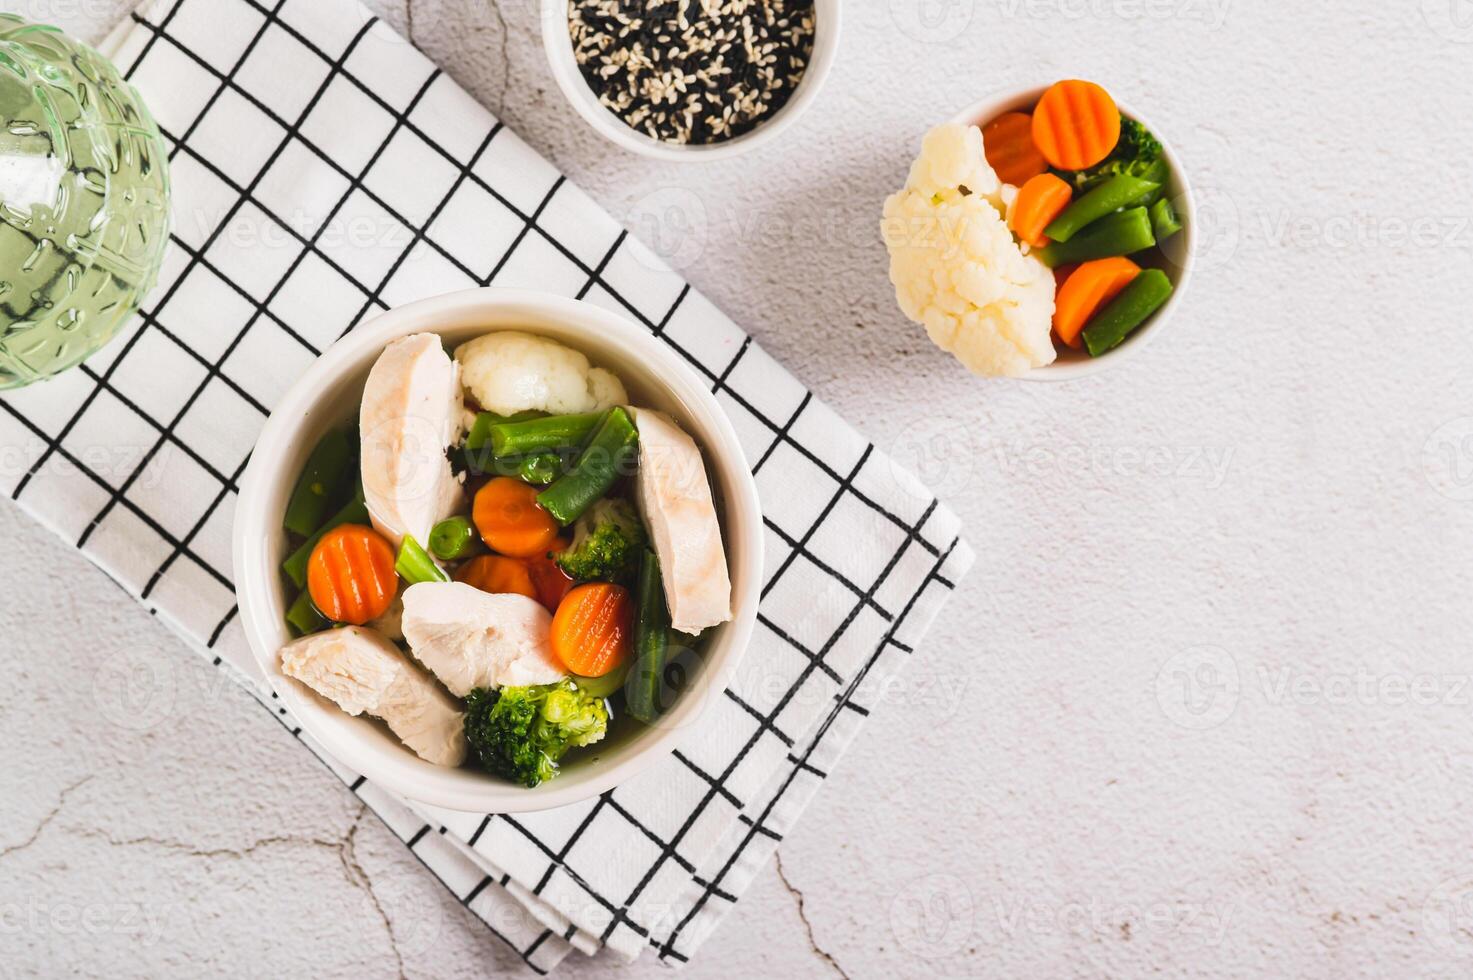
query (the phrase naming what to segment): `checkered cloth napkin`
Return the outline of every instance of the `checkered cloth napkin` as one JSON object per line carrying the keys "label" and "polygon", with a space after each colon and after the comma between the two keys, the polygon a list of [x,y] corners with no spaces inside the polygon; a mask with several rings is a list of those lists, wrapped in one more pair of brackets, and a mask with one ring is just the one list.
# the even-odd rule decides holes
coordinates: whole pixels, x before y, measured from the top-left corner
{"label": "checkered cloth napkin", "polygon": [[[353,0],[155,0],[123,24],[103,47],[143,93],[169,140],[175,208],[171,251],[157,291],[126,334],[78,370],[0,399],[0,441],[23,454],[23,467],[4,467],[5,492],[77,547],[255,695],[359,795],[454,894],[540,973],[575,949],[591,954],[604,945],[629,960],[651,946],[663,961],[685,962],[742,893],[832,768],[973,559],[953,515],[810,394],[739,329],[423,57]],[[712,699],[695,738],[646,774],[582,805],[526,816],[453,813],[395,798],[331,760],[278,704],[255,664],[236,621],[228,538],[238,481],[257,432],[276,400],[326,346],[379,311],[426,296],[486,284],[549,290],[600,304],[646,326],[706,378],[739,432],[764,504],[767,562],[756,636],[730,689]]]}

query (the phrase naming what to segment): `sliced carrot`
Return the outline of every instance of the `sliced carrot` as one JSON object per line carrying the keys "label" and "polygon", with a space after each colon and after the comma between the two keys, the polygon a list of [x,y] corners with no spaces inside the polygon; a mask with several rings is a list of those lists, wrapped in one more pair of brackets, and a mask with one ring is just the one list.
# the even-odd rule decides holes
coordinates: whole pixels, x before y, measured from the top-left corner
{"label": "sliced carrot", "polygon": [[1072,186],[1052,173],[1042,173],[1028,180],[1020,189],[1008,217],[1009,226],[1021,240],[1034,248],[1043,248],[1049,241],[1043,230],[1070,204],[1073,194]]}
{"label": "sliced carrot", "polygon": [[574,580],[551,558],[551,552],[566,550],[570,543],[565,539],[560,539],[554,543],[549,552],[534,556],[526,560],[529,573],[538,599],[551,612],[555,612],[562,601],[574,585]]}
{"label": "sliced carrot", "polygon": [[513,557],[529,557],[548,550],[559,534],[560,525],[537,501],[538,489],[512,477],[498,477],[487,482],[477,493],[474,499],[472,519],[485,544],[492,550]]}
{"label": "sliced carrot", "polygon": [[1113,152],[1120,139],[1121,123],[1118,107],[1106,90],[1094,83],[1077,80],[1067,80],[1056,83],[1044,94],[1035,108],[1032,119],[1032,140],[1049,165],[1061,170],[1082,170],[1098,164]]}
{"label": "sliced carrot", "polygon": [[1019,186],[1047,169],[1047,163],[1033,141],[1033,122],[1029,115],[1019,112],[1010,112],[998,117],[983,128],[984,150],[987,160],[1003,182]]}
{"label": "sliced carrot", "polygon": [[540,599],[530,575],[527,563],[523,560],[496,555],[487,556],[483,555],[467,562],[458,569],[454,577],[456,581],[468,584],[484,592],[495,594],[519,594],[535,600]]}
{"label": "sliced carrot", "polygon": [[1080,265],[1059,289],[1056,295],[1053,325],[1056,332],[1064,343],[1076,349],[1081,346],[1081,332],[1098,311],[1111,302],[1140,272],[1140,268],[1128,258],[1115,257],[1086,262]]}
{"label": "sliced carrot", "polygon": [[622,587],[606,583],[590,583],[569,591],[554,615],[551,630],[551,649],[569,672],[584,677],[601,677],[611,672],[624,662],[629,653],[632,629],[632,605],[628,592]]}
{"label": "sliced carrot", "polygon": [[311,552],[307,569],[307,580],[310,597],[322,614],[334,622],[362,625],[383,615],[390,607],[398,588],[394,549],[382,535],[367,526],[348,524],[339,526],[325,534]]}
{"label": "sliced carrot", "polygon": [[1053,271],[1056,286],[1056,290],[1062,287],[1072,275],[1080,266],[1077,264],[1067,264],[1056,267]]}

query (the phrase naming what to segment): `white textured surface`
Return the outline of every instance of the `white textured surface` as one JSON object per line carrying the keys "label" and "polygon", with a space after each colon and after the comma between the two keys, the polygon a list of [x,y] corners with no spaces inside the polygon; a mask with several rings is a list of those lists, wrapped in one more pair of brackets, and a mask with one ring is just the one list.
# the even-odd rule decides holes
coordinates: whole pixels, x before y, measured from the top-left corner
{"label": "white textured surface", "polygon": [[[532,0],[415,0],[412,33],[423,49],[603,202],[666,250],[694,281],[863,430],[923,473],[963,514],[981,561],[782,854],[687,972],[692,976],[1143,975],[1462,976],[1473,962],[1473,854],[1468,847],[1473,761],[1468,625],[1473,609],[1473,408],[1466,400],[1473,300],[1473,132],[1449,115],[1473,78],[1468,0],[1348,4],[1329,16],[1266,0],[855,0],[837,72],[806,122],[775,150],[709,169],[681,170],[610,151],[573,115],[545,73]],[[0,725],[0,952],[9,973],[472,975],[519,967],[291,737],[92,568],[7,505],[0,506],[0,657],[8,684]],[[1210,237],[1189,304],[1155,347],[1115,373],[1061,387],[973,382],[894,313],[875,221],[925,125],[990,92],[1069,74],[1099,79],[1148,111],[1191,163]],[[125,9],[109,0],[31,0],[18,9],[97,38]],[[568,961],[567,977],[614,972],[613,963]],[[377,5],[402,29],[409,22],[399,2]],[[957,19],[919,21],[921,6]]]}

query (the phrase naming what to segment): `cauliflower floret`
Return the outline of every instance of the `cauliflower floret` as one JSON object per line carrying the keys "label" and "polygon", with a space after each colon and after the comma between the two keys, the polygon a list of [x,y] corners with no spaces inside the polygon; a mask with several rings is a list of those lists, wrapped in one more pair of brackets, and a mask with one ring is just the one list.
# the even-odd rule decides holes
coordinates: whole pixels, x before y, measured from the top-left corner
{"label": "cauliflower floret", "polygon": [[536,409],[557,415],[601,411],[629,400],[621,381],[608,370],[592,367],[586,356],[553,340],[514,331],[502,331],[477,338],[459,346],[454,355],[460,366],[463,386],[484,410],[505,415]]}
{"label": "cauliflower floret", "polygon": [[987,199],[999,207],[1003,185],[985,157],[982,133],[978,127],[948,124],[934,128],[923,137],[921,154],[913,163],[905,189],[916,191],[930,197],[937,195],[953,197],[960,195],[959,188],[964,187],[971,193]]}
{"label": "cauliflower floret", "polygon": [[990,376],[1017,376],[1052,362],[1057,356],[1050,337],[1055,288],[1052,272],[1035,257],[1022,254],[1003,218],[1005,188],[986,161],[980,129],[951,123],[928,132],[906,187],[886,201],[883,232],[891,257],[890,273],[901,309],[912,320],[925,326],[931,339],[975,373]]}

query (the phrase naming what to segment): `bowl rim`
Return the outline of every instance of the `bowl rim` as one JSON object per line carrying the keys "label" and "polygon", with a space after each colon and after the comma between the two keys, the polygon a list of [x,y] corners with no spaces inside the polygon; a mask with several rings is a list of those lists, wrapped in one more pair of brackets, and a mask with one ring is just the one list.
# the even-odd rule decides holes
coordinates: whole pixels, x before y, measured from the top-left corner
{"label": "bowl rim", "polygon": [[[1037,382],[1062,382],[1091,376],[1119,366],[1141,351],[1162,332],[1173,318],[1187,291],[1195,261],[1197,237],[1197,217],[1196,204],[1189,178],[1179,156],[1161,130],[1145,116],[1117,98],[1116,104],[1121,113],[1146,126],[1160,142],[1178,191],[1172,199],[1183,221],[1182,244],[1173,250],[1185,258],[1176,266],[1172,295],[1147,323],[1138,329],[1123,343],[1101,356],[1078,360],[1060,361],[1032,369],[1016,379]],[[951,121],[980,127],[998,115],[1034,106],[1051,85],[1053,83],[995,93],[974,103],[956,114]]]}
{"label": "bowl rim", "polygon": [[[608,791],[665,758],[696,727],[710,702],[728,686],[749,646],[756,620],[765,543],[756,485],[734,427],[710,391],[668,347],[623,316],[585,301],[528,290],[481,287],[430,297],[383,312],[334,343],[281,398],[263,427],[240,485],[232,536],[233,566],[240,620],[255,659],[274,691],[292,711],[300,725],[338,761],[382,786],[409,799],[462,812],[535,812],[577,803]],[[600,760],[584,775],[566,774],[531,791],[492,776],[468,786],[449,775],[463,770],[429,766],[401,745],[392,753],[337,725],[318,724],[318,715],[340,710],[284,678],[276,662],[285,634],[279,572],[268,558],[269,541],[279,533],[279,515],[267,514],[271,487],[294,477],[282,473],[300,431],[312,424],[318,405],[360,360],[399,336],[434,331],[433,320],[493,313],[512,316],[519,312],[541,316],[600,337],[645,364],[669,397],[699,414],[700,427],[716,437],[702,439],[709,469],[736,489],[723,498],[728,555],[741,552],[752,557],[733,571],[732,620],[724,625],[696,682],[626,758]]]}
{"label": "bowl rim", "polygon": [[799,119],[816,100],[836,60],[842,26],[842,0],[815,0],[816,19],[814,52],[797,91],[778,112],[746,134],[720,143],[699,145],[680,145],[661,142],[631,128],[597,102],[573,58],[572,39],[567,29],[569,0],[540,0],[543,44],[553,77],[566,100],[593,129],[620,147],[646,157],[673,162],[712,162],[744,154],[772,142]]}

